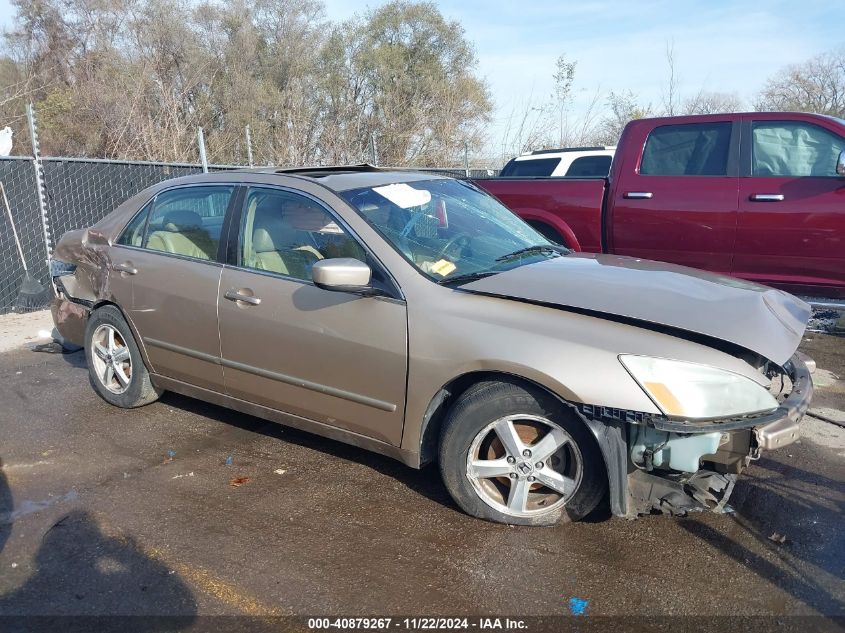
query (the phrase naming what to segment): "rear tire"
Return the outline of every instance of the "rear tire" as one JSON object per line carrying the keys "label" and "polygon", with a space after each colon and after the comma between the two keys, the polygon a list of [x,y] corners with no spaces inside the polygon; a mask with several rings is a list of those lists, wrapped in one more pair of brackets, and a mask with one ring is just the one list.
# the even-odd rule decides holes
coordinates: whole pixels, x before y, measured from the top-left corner
{"label": "rear tire", "polygon": [[92,312],[87,323],[85,335],[85,353],[89,371],[89,378],[93,388],[102,398],[111,404],[123,408],[134,408],[148,404],[158,399],[162,392],[153,385],[139,349],[129,326],[118,308],[112,305],[106,305]]}
{"label": "rear tire", "polygon": [[514,379],[504,378],[500,381],[478,383],[460,396],[447,414],[440,440],[439,463],[444,483],[457,504],[470,515],[490,521],[519,525],[550,525],[582,519],[598,505],[607,492],[607,476],[600,450],[588,429],[555,398],[539,389],[527,386]]}

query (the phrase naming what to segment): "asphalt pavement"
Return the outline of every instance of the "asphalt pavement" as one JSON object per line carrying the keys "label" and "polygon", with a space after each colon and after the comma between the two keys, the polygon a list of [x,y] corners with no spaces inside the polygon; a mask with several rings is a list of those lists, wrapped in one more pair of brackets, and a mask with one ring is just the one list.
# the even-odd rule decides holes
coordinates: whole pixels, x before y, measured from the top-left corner
{"label": "asphalt pavement", "polygon": [[[22,348],[0,353],[0,615],[181,615],[189,619],[198,615],[450,615],[461,614],[568,615],[575,603],[586,616],[845,615],[845,428],[807,418],[801,441],[758,460],[738,482],[731,501],[734,514],[695,514],[682,519],[655,515],[628,522],[600,509],[586,522],[549,528],[517,528],[483,522],[464,515],[450,500],[434,467],[418,471],[372,453],[170,393],[157,403],[129,412],[112,407],[97,397],[89,385],[83,354],[44,353]],[[810,333],[801,347],[820,362],[817,403],[831,410],[845,409],[845,339]]]}

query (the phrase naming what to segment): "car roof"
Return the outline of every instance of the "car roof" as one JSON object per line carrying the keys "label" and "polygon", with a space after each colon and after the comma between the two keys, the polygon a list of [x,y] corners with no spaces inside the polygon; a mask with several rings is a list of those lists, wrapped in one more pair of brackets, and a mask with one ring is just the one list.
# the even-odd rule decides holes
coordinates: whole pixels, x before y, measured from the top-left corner
{"label": "car roof", "polygon": [[336,192],[369,187],[373,187],[397,183],[401,183],[450,178],[440,174],[395,168],[381,168],[366,164],[341,166],[324,166],[285,168],[270,167],[266,168],[251,168],[237,171],[240,173],[251,173],[276,174],[306,179],[320,184]]}

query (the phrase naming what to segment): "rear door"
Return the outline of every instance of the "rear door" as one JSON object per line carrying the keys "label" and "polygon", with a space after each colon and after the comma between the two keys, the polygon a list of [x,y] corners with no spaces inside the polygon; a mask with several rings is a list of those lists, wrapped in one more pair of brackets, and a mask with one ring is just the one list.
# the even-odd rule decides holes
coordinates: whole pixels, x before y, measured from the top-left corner
{"label": "rear door", "polygon": [[[688,123],[658,125],[652,128],[644,122],[625,138],[623,146],[623,161],[610,195],[608,222],[609,250],[613,253],[680,264],[728,274],[731,269],[737,218],[739,125],[724,117],[713,117]],[[643,147],[641,156],[631,149]]]}
{"label": "rear door", "polygon": [[239,220],[237,248],[229,256],[234,265],[225,266],[218,293],[222,361],[226,392],[233,397],[396,445],[401,443],[407,371],[407,319],[405,302],[399,298],[365,297],[350,293],[322,290],[313,284],[311,270],[314,263],[325,258],[352,257],[369,263],[374,270],[374,283],[387,283],[379,268],[358,239],[326,205],[297,191],[272,187],[250,187]]}
{"label": "rear door", "polygon": [[222,224],[235,187],[230,185],[195,185],[166,190],[160,193],[130,222],[113,247],[111,281],[116,296],[140,335],[154,372],[184,382],[217,391],[223,390],[219,345],[216,301],[222,265],[218,254]]}
{"label": "rear door", "polygon": [[837,286],[841,295],[845,285],[845,179],[835,173],[838,154],[845,149],[845,140],[836,126],[825,127],[824,122],[778,119],[771,115],[747,115],[744,121],[746,141],[743,145],[736,256],[733,271],[736,276],[780,286],[798,292],[828,294]]}

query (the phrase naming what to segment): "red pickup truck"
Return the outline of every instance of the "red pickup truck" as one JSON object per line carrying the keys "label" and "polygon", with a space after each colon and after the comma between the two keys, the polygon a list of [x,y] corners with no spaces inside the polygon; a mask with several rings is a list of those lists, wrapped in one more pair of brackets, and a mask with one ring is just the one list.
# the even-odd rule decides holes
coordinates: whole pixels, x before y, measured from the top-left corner
{"label": "red pickup truck", "polygon": [[749,113],[658,118],[631,121],[622,133],[608,178],[501,178],[477,180],[476,184],[494,195],[548,237],[579,251],[612,253],[681,264],[755,281],[802,295],[845,298],[845,121],[831,117],[800,113]]}

